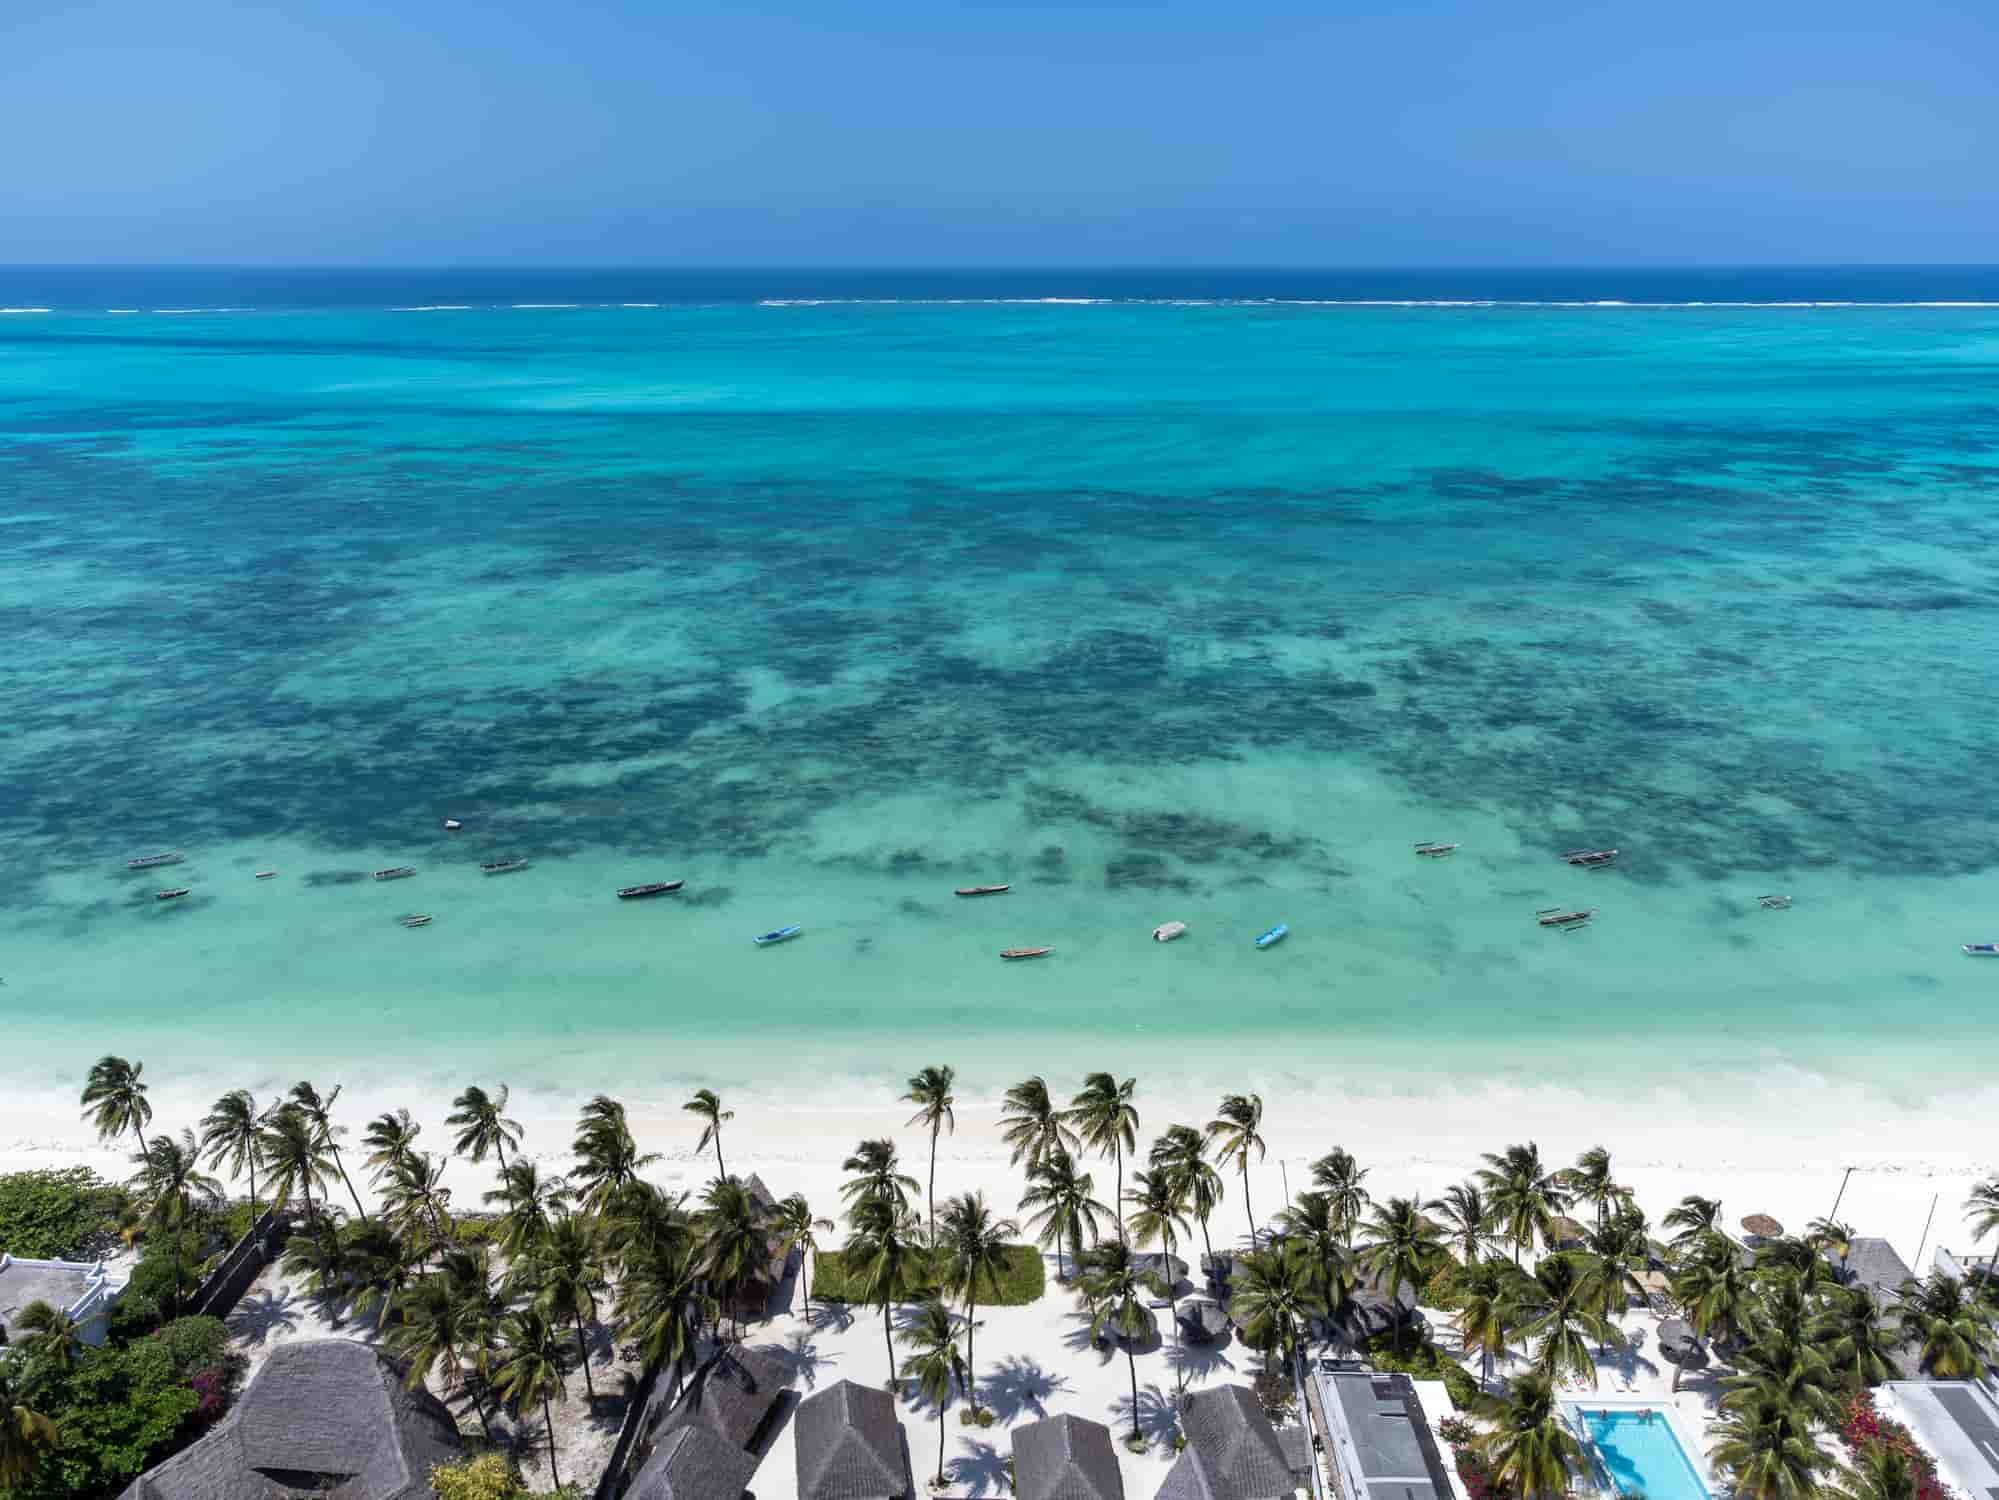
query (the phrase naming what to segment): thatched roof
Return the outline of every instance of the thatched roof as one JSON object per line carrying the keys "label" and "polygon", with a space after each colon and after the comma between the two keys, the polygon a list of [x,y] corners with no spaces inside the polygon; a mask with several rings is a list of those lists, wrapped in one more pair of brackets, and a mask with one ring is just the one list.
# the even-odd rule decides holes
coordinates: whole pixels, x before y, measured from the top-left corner
{"label": "thatched roof", "polygon": [[1201,1299],[1181,1303],[1178,1310],[1178,1322],[1190,1338],[1200,1342],[1211,1342],[1221,1339],[1230,1329],[1230,1320],[1225,1310],[1215,1302]]}
{"label": "thatched roof", "polygon": [[682,1425],[661,1441],[625,1491],[625,1500],[741,1500],[760,1461],[757,1456],[731,1444],[700,1425]]}
{"label": "thatched roof", "polygon": [[733,1447],[749,1449],[789,1381],[789,1369],[777,1359],[744,1346],[727,1347],[699,1369],[660,1426],[661,1435],[689,1425],[700,1425]]}
{"label": "thatched roof", "polygon": [[1772,1216],[1759,1213],[1746,1216],[1741,1221],[1742,1228],[1750,1234],[1762,1238],[1769,1238],[1781,1236],[1783,1232],[1783,1225]]}
{"label": "thatched roof", "polygon": [[460,1436],[450,1412],[427,1391],[407,1389],[397,1369],[366,1345],[338,1339],[289,1343],[277,1347],[231,1411],[203,1439],[134,1480],[123,1500],[281,1500],[309,1495],[343,1500],[435,1500],[428,1477],[433,1466],[461,1458]]}
{"label": "thatched roof", "polygon": [[1122,1479],[1107,1427],[1066,1413],[1013,1429],[1014,1492],[1022,1500],[1123,1500]]}
{"label": "thatched roof", "polygon": [[1839,1278],[1844,1284],[1865,1286],[1884,1302],[1895,1296],[1903,1283],[1914,1276],[1886,1238],[1854,1235],[1848,1242],[1846,1255],[1842,1258],[1828,1250],[1825,1254],[1838,1270]]}
{"label": "thatched roof", "polygon": [[1288,1500],[1296,1484],[1291,1467],[1272,1426],[1249,1387],[1232,1385],[1191,1392],[1182,1404],[1181,1427],[1188,1444],[1183,1456],[1198,1453],[1199,1461],[1185,1480],[1202,1484],[1214,1500]]}
{"label": "thatched roof", "polygon": [[842,1380],[800,1403],[793,1424],[796,1440],[797,1493],[801,1500],[909,1500],[914,1488],[893,1399],[883,1390]]}

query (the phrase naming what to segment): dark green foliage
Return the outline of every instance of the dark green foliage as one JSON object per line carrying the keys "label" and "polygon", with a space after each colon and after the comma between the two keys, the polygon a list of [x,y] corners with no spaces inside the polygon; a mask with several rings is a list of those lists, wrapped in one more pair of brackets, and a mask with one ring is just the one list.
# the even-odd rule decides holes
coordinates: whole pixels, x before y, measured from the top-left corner
{"label": "dark green foliage", "polygon": [[1445,1361],[1442,1370],[1442,1379],[1454,1407],[1461,1411],[1470,1410],[1481,1394],[1477,1380],[1454,1361]]}
{"label": "dark green foliage", "polygon": [[1427,1339],[1419,1343],[1405,1338],[1405,1346],[1398,1351],[1393,1334],[1383,1333],[1368,1339],[1362,1347],[1363,1358],[1378,1370],[1402,1372],[1420,1380],[1448,1379],[1445,1370],[1458,1368]]}
{"label": "dark green foliage", "polygon": [[[1045,1291],[1046,1271],[1040,1250],[1028,1245],[1008,1245],[1005,1250],[1006,1268],[996,1288],[981,1286],[979,1306],[1023,1306],[1039,1300]],[[842,1251],[824,1251],[814,1259],[812,1296],[823,1301],[866,1302],[849,1272]],[[915,1284],[903,1301],[920,1302],[939,1293],[940,1277],[919,1267]]]}
{"label": "dark green foliage", "polygon": [[78,1258],[88,1236],[104,1227],[117,1191],[86,1167],[21,1172],[0,1176],[0,1249],[23,1259]]}

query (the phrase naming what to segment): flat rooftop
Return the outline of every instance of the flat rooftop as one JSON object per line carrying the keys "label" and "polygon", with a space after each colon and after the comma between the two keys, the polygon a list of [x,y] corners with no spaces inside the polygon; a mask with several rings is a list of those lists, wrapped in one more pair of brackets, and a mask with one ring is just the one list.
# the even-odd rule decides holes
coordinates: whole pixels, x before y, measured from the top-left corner
{"label": "flat rooftop", "polygon": [[1937,1459],[1943,1480],[1969,1500],[1999,1500],[1999,1405],[1984,1389],[1970,1381],[1890,1381],[1879,1387],[1884,1411],[1906,1424],[1920,1443]]}
{"label": "flat rooftop", "polygon": [[1451,1483],[1411,1380],[1405,1375],[1378,1372],[1342,1364],[1332,1369],[1321,1368],[1316,1374],[1336,1456],[1353,1500],[1451,1500]]}
{"label": "flat rooftop", "polygon": [[0,1256],[0,1328],[5,1328],[11,1339],[15,1332],[15,1320],[28,1305],[38,1300],[47,1302],[59,1310],[68,1308],[99,1283],[101,1273],[95,1263],[59,1263],[18,1260],[8,1256]]}

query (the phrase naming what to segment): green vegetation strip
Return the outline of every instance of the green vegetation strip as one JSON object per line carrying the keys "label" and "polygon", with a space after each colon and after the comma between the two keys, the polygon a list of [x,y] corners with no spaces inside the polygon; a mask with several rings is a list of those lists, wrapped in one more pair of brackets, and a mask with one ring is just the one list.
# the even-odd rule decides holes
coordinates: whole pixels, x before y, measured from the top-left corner
{"label": "green vegetation strip", "polygon": [[[1024,1306],[1039,1300],[1045,1292],[1045,1268],[1041,1252],[1034,1246],[1017,1244],[1004,1247],[1005,1265],[996,1289],[981,1285],[977,1301],[980,1306]],[[860,1290],[859,1272],[848,1268],[843,1251],[827,1251],[813,1258],[812,1297],[822,1301],[859,1302],[866,1300]],[[919,1301],[937,1293],[939,1278],[918,1268],[917,1284],[897,1301]]]}

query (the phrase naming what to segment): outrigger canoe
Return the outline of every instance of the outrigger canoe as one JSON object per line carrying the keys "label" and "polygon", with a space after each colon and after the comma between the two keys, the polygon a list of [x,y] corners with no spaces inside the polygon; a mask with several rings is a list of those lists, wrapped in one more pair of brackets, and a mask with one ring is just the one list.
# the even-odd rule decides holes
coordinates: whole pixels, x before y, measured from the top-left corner
{"label": "outrigger canoe", "polygon": [[481,864],[482,872],[488,875],[504,874],[527,868],[530,860],[523,857],[515,857]]}
{"label": "outrigger canoe", "polygon": [[1010,884],[995,884],[956,888],[954,894],[960,897],[969,897],[984,896],[1009,892]]}
{"label": "outrigger canoe", "polygon": [[684,885],[684,879],[652,882],[617,889],[617,899],[626,900],[641,899],[679,891]]}
{"label": "outrigger canoe", "polygon": [[802,934],[802,925],[792,924],[775,929],[755,937],[753,941],[758,947],[779,944],[790,940]]}
{"label": "outrigger canoe", "polygon": [[1004,960],[1030,959],[1045,956],[1053,951],[1052,946],[1030,947],[1002,949],[999,956]]}
{"label": "outrigger canoe", "polygon": [[1284,940],[1289,932],[1288,923],[1280,922],[1260,935],[1255,940],[1255,946],[1260,949],[1269,948]]}
{"label": "outrigger canoe", "polygon": [[190,888],[173,888],[162,890],[156,893],[155,900],[161,902],[174,900],[190,894]]}
{"label": "outrigger canoe", "polygon": [[1974,956],[1999,956],[1999,943],[1989,942],[1985,943],[1969,943],[1961,945],[1966,954]]}
{"label": "outrigger canoe", "polygon": [[1551,908],[1537,912],[1538,925],[1547,928],[1577,929],[1588,924],[1596,913],[1596,909],[1566,910]]}
{"label": "outrigger canoe", "polygon": [[1441,843],[1433,841],[1424,841],[1414,846],[1414,851],[1417,855],[1427,857],[1444,857],[1449,855],[1461,846],[1456,843]]}
{"label": "outrigger canoe", "polygon": [[1599,868],[1609,865],[1617,858],[1619,851],[1613,848],[1609,849],[1569,851],[1562,856],[1563,861],[1572,866]]}

